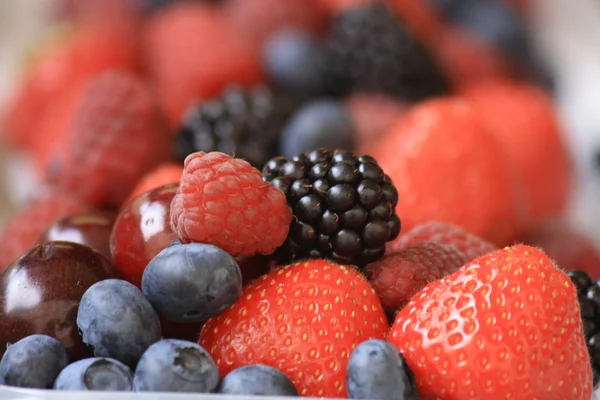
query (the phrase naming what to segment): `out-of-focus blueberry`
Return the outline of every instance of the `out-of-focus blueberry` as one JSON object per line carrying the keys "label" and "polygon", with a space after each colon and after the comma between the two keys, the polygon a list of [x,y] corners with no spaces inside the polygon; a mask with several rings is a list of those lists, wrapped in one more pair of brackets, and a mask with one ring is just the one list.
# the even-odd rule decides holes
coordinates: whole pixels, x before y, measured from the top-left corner
{"label": "out-of-focus blueberry", "polygon": [[295,386],[287,376],[277,369],[265,365],[258,364],[241,367],[233,370],[226,375],[219,387],[219,393],[238,395],[286,396],[298,396]]}
{"label": "out-of-focus blueberry", "polygon": [[37,334],[28,336],[9,346],[6,351],[0,362],[0,384],[11,386],[31,388],[51,388],[56,378],[63,368],[67,367],[68,361],[68,356],[66,350],[58,340],[46,335]]}
{"label": "out-of-focus blueberry", "polygon": [[221,249],[213,245],[198,243],[176,244],[163,250],[152,259],[144,271],[142,279],[142,291],[160,316],[172,322],[195,322],[204,321],[220,313],[232,304],[239,298],[242,288],[242,281],[241,272],[237,263],[233,257]]}
{"label": "out-of-focus blueberry", "polygon": [[202,347],[195,343],[176,339],[164,339],[149,347],[140,360],[135,371],[133,385],[135,391],[176,392],[190,392],[205,393],[214,391],[218,386],[220,378],[218,369],[212,358]]}
{"label": "out-of-focus blueberry", "polygon": [[127,366],[117,360],[106,358],[88,358],[76,362],[67,366],[58,376],[54,384],[54,389],[59,390],[106,391],[131,391],[133,378],[131,371]]}
{"label": "out-of-focus blueberry", "polygon": [[117,279],[109,279],[98,282],[90,287],[83,295],[78,308],[77,323],[84,343],[93,348],[95,356],[114,358],[124,363],[133,369],[144,352],[152,344],[161,339],[161,328],[159,318],[148,301],[137,287],[128,282]]}

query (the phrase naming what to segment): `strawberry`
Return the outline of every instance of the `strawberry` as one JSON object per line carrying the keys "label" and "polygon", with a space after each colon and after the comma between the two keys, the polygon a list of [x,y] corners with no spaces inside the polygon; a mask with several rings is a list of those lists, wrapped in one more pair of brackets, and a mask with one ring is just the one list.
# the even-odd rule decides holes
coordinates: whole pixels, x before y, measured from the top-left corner
{"label": "strawberry", "polygon": [[169,118],[172,124],[177,125],[190,102],[200,97],[209,98],[217,96],[226,85],[233,82],[243,85],[255,83],[261,80],[261,67],[258,55],[239,33],[233,27],[217,7],[195,2],[180,2],[159,12],[149,23],[146,29],[144,44],[149,69],[162,98]]}
{"label": "strawberry", "polygon": [[312,260],[281,268],[263,276],[245,288],[240,300],[220,315],[208,321],[201,332],[199,343],[209,351],[220,369],[221,377],[239,366],[260,363],[278,368],[290,378],[302,396],[334,397],[346,397],[346,368],[351,351],[360,343],[371,338],[383,338],[387,331],[386,317],[373,290],[361,274],[352,268],[335,264],[324,260]]}
{"label": "strawberry", "polygon": [[499,147],[467,102],[456,98],[445,98],[427,101],[413,108],[387,131],[369,152],[395,184],[399,194],[397,213],[401,217],[404,231],[419,224],[437,219],[456,224],[499,245],[514,239],[517,212],[516,207],[516,191],[512,184],[512,177]]}
{"label": "strawberry", "polygon": [[582,232],[580,232],[574,227],[565,222],[558,221],[556,222],[548,222],[528,232],[520,238],[523,243],[543,249],[548,256],[560,267],[567,270],[581,270],[586,272],[595,280],[600,279],[600,254],[594,243]]}
{"label": "strawberry", "polygon": [[534,226],[547,219],[561,215],[566,205],[571,184],[571,167],[567,149],[566,149],[556,111],[549,96],[540,89],[528,84],[497,80],[482,82],[465,88],[463,94],[500,145],[505,156],[516,171],[516,177],[524,191],[525,197],[524,201],[529,221],[523,221],[525,225]]}
{"label": "strawberry", "polygon": [[65,89],[84,84],[92,77],[111,68],[118,68],[133,72],[139,72],[139,61],[132,44],[111,27],[85,26],[73,30],[46,46],[40,48],[11,100],[3,117],[4,126],[2,130],[4,137],[11,145],[27,149],[36,143],[45,130],[42,121],[48,118],[46,114],[52,112],[51,107],[61,95]]}
{"label": "strawberry", "polygon": [[438,36],[444,30],[444,25],[442,20],[434,8],[433,9],[427,1],[419,0],[386,0],[403,20],[408,26],[415,36],[425,43],[429,43],[433,38]]}
{"label": "strawberry", "polygon": [[544,253],[530,246],[516,245],[474,260],[455,273],[430,284],[414,296],[406,307],[399,312],[387,339],[400,350],[414,374],[416,386],[423,400],[443,399],[448,400],[533,400],[589,400],[592,394],[592,374],[575,287],[566,274],[556,267]]}
{"label": "strawberry", "polygon": [[455,272],[466,263],[465,256],[453,246],[430,242],[420,242],[397,252],[387,254],[383,259],[368,265],[365,269],[365,273],[378,296],[384,309],[389,315],[393,315],[407,304],[410,298],[427,284]]}
{"label": "strawberry", "polygon": [[306,0],[231,0],[224,3],[224,11],[227,17],[244,38],[258,49],[262,47],[264,40],[273,33],[281,29],[298,29],[317,34],[323,31],[326,24],[327,12],[314,1],[312,5],[307,7]]}
{"label": "strawberry", "polygon": [[432,242],[449,245],[453,246],[463,254],[467,262],[476,258],[495,251],[496,247],[487,241],[453,224],[437,221],[430,221],[422,224],[418,225],[402,234],[395,240],[386,245],[388,252],[394,252],[402,250],[417,243],[426,242]]}
{"label": "strawberry", "polygon": [[180,181],[183,171],[183,165],[175,162],[169,162],[158,166],[143,176],[131,192],[124,204],[132,200],[142,194],[149,191],[171,183],[177,183]]}

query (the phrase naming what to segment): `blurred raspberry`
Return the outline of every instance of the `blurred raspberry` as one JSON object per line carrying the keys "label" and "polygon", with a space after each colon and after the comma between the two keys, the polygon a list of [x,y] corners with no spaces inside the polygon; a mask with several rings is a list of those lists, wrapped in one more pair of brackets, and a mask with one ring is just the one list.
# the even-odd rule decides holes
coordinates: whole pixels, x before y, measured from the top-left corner
{"label": "blurred raspberry", "polygon": [[171,183],[177,183],[180,181],[183,171],[183,167],[180,163],[172,163],[162,164],[157,167],[143,176],[132,191],[124,204],[127,203],[145,192],[152,190]]}
{"label": "blurred raspberry", "polygon": [[50,117],[46,116],[66,88],[82,85],[91,78],[108,69],[117,68],[137,73],[140,69],[140,63],[132,43],[123,37],[118,31],[108,27],[86,26],[72,30],[38,50],[18,87],[3,116],[3,137],[11,145],[23,148],[31,148],[40,138],[44,131],[42,121]]}
{"label": "blurred raspberry", "polygon": [[90,207],[80,200],[62,191],[48,188],[43,188],[34,198],[11,218],[0,230],[0,272],[4,270],[13,260],[26,252],[35,245],[40,235],[54,222],[68,216],[85,212],[92,211]]}
{"label": "blurred raspberry", "polygon": [[115,71],[111,71],[100,76],[88,85],[77,108],[70,128],[53,155],[50,164],[47,175],[48,180],[69,193],[80,196],[91,204],[119,207],[142,176],[150,170],[171,158],[171,140],[155,97],[145,82],[127,74]]}
{"label": "blurred raspberry", "polygon": [[263,180],[260,172],[243,159],[237,159],[223,153],[215,152],[207,153],[199,152],[191,155],[185,160],[184,170],[179,189],[171,204],[171,227],[183,242],[197,242],[214,244],[234,256],[246,256],[258,253],[265,255],[270,254],[286,240],[291,220],[291,212],[287,205],[285,194],[281,191]]}
{"label": "blurred raspberry", "polygon": [[256,83],[262,79],[259,56],[224,16],[220,9],[211,5],[193,2],[181,2],[160,11],[149,23],[146,29],[144,42],[149,71],[157,86],[169,119],[173,126],[178,125],[185,111],[191,102],[199,98],[209,98],[216,97],[226,85],[234,82],[242,85]]}

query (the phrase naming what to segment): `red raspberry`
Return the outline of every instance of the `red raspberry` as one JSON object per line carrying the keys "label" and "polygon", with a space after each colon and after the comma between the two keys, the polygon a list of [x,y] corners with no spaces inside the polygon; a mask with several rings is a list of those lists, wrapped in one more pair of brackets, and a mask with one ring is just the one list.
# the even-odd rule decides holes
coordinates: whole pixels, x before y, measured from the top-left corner
{"label": "red raspberry", "polygon": [[384,309],[389,315],[393,315],[408,303],[411,297],[429,283],[455,272],[467,262],[465,256],[452,246],[430,242],[421,242],[394,253],[388,254],[382,259],[365,267],[365,273],[378,296]]}
{"label": "red raspberry", "polygon": [[187,157],[184,164],[184,170],[178,191],[171,204],[171,226],[182,242],[202,242],[216,245],[234,256],[242,256],[256,254],[270,254],[285,241],[291,220],[291,213],[286,203],[286,197],[283,192],[263,180],[261,172],[250,165],[247,161],[234,158],[221,152],[196,152]]}
{"label": "red raspberry", "polygon": [[19,211],[5,224],[0,232],[0,272],[4,270],[12,261],[26,252],[35,245],[38,239],[48,226],[60,219],[76,214],[91,211],[90,207],[80,200],[59,191],[45,188],[27,205]]}
{"label": "red raspberry", "polygon": [[387,252],[395,252],[400,251],[421,242],[431,242],[453,246],[465,256],[467,261],[469,261],[497,250],[495,246],[482,238],[471,233],[456,225],[444,222],[435,221],[431,221],[416,226],[400,236],[399,238],[392,242],[388,243]]}
{"label": "red raspberry", "polygon": [[124,203],[127,203],[142,194],[149,191],[171,183],[177,183],[180,181],[183,171],[183,166],[179,163],[172,162],[160,165],[142,177]]}
{"label": "red raspberry", "polygon": [[124,73],[110,71],[101,75],[89,84],[79,104],[70,127],[52,161],[48,173],[48,180],[67,192],[77,195],[94,205],[120,206],[143,174],[171,158],[170,136],[160,110],[150,89],[144,82]]}

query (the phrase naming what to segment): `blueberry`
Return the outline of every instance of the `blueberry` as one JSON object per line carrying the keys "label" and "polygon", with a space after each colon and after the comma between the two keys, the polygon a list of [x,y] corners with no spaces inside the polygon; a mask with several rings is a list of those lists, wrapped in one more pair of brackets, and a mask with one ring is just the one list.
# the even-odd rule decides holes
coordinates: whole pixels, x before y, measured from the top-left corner
{"label": "blueberry", "polygon": [[133,369],[144,352],[152,344],[161,338],[161,328],[159,319],[151,305],[138,288],[130,283],[122,280],[114,279],[109,279],[98,282],[87,289],[80,302],[77,317],[77,323],[84,343],[93,348],[95,356],[114,358],[124,363]]}
{"label": "blueberry", "polygon": [[263,51],[263,64],[266,71],[273,83],[287,94],[298,100],[305,100],[316,97],[324,93],[322,70],[321,66],[322,50],[317,40],[309,34],[299,30],[287,29],[275,33],[266,41]]}
{"label": "blueberry", "polygon": [[298,396],[295,386],[287,376],[277,369],[265,365],[258,364],[241,367],[236,369],[225,376],[219,387],[219,393],[238,395],[286,396]]}
{"label": "blueberry", "polygon": [[402,356],[394,346],[384,340],[368,340],[357,346],[350,356],[347,368],[347,382],[348,398],[357,399],[386,400],[390,399],[405,400],[417,400],[417,393],[413,385],[412,375]]}
{"label": "blueberry", "polygon": [[87,358],[68,365],[59,375],[54,383],[54,389],[58,390],[109,391],[131,391],[133,378],[131,371],[127,366],[117,360],[108,358]]}
{"label": "blueberry", "polygon": [[142,279],[142,291],[160,316],[170,321],[177,322],[195,322],[204,321],[220,313],[236,301],[241,294],[242,284],[241,272],[235,259],[227,253],[214,245],[195,243],[169,246],[153,258],[145,269]]}
{"label": "blueberry", "polygon": [[212,392],[217,388],[220,378],[218,368],[208,352],[196,343],[175,339],[164,339],[149,347],[140,360],[135,372],[133,384],[135,391],[178,392],[188,392],[205,393]]}
{"label": "blueberry", "polygon": [[62,369],[68,365],[68,356],[65,349],[57,339],[45,335],[37,334],[28,336],[9,346],[6,351],[0,362],[0,384],[11,386],[30,388],[51,388],[56,378]]}
{"label": "blueberry", "polygon": [[280,147],[281,152],[284,157],[290,158],[298,153],[310,151],[320,147],[353,150],[354,144],[355,128],[350,117],[341,103],[335,100],[319,99],[306,104],[296,112],[283,130]]}

